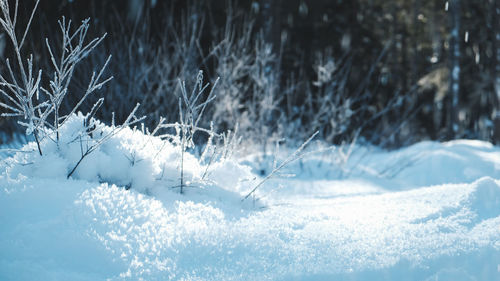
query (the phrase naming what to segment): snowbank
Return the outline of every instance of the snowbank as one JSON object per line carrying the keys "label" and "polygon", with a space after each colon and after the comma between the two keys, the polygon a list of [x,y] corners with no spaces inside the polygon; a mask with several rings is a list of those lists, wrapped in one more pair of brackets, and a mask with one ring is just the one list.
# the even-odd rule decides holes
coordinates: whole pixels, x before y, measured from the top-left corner
{"label": "snowbank", "polygon": [[[43,143],[46,156],[41,157],[36,153],[20,153],[3,161],[0,169],[0,280],[383,280],[496,280],[500,278],[500,209],[499,152],[497,148],[478,142],[424,143],[392,153],[376,151],[363,158],[380,160],[378,167],[370,160],[363,161],[364,173],[347,179],[308,176],[304,173],[297,178],[275,179],[268,182],[258,194],[264,203],[252,206],[252,201],[241,203],[241,197],[255,183],[250,168],[231,160],[210,165],[208,176],[202,178],[207,168],[194,157],[187,155],[186,173],[191,184],[184,195],[178,194],[178,151],[176,147],[132,129],[120,132],[85,161],[72,178],[66,180],[66,174],[78,159],[79,143],[69,141],[78,127],[78,118],[67,130],[64,147],[57,147],[51,140]],[[399,158],[419,154],[419,161],[390,177],[367,173]],[[319,160],[310,158],[292,171],[315,170]],[[428,167],[435,161],[446,165],[436,168]],[[23,150],[34,149],[33,144],[28,144]],[[400,185],[405,180],[411,187]]]}

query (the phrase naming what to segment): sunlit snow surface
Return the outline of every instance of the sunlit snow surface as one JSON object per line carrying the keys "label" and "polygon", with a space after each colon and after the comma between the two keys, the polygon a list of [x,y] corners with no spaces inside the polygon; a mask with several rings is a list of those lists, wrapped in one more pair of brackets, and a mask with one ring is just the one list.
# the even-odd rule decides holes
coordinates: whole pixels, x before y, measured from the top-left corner
{"label": "sunlit snow surface", "polygon": [[[240,199],[252,185],[249,169],[232,162],[220,163],[212,167],[211,179],[188,189],[184,196],[166,185],[169,181],[150,182],[147,178],[140,182],[139,189],[126,190],[120,186],[92,181],[93,173],[68,180],[49,167],[65,171],[65,161],[53,156],[47,165],[40,165],[35,153],[31,170],[16,166],[20,163],[6,159],[0,166],[0,280],[450,280],[500,280],[500,149],[481,142],[462,141],[447,143],[423,143],[395,152],[368,151],[352,157],[358,169],[346,178],[339,178],[333,166],[322,156],[308,158],[288,168],[297,174],[297,178],[273,179],[262,187],[255,203],[251,200],[241,203]],[[413,160],[405,168],[391,174],[383,171],[393,169],[408,158]],[[121,182],[115,172],[109,172],[115,183]],[[126,139],[136,134],[130,131],[120,137]],[[107,156],[119,157],[107,147]],[[196,164],[187,169],[204,169]],[[117,147],[128,141],[122,143],[115,139]]]}

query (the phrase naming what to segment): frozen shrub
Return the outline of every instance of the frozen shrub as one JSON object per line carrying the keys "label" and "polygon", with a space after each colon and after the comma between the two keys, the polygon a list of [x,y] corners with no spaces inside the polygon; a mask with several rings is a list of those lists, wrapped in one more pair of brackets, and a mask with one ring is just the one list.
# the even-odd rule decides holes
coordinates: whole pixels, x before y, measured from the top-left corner
{"label": "frozen shrub", "polygon": [[[6,61],[9,77],[0,75],[0,92],[6,102],[0,102],[0,106],[8,111],[1,116],[17,116],[24,117],[24,121],[19,121],[20,125],[26,127],[26,135],[34,135],[40,156],[42,155],[41,142],[45,137],[59,145],[60,137],[60,129],[71,117],[75,115],[88,96],[110,81],[112,77],[104,78],[103,73],[111,58],[109,55],[99,72],[92,71],[90,81],[85,91],[76,104],[65,114],[61,114],[61,105],[70,91],[69,89],[77,64],[89,55],[101,42],[107,34],[86,42],[86,37],[89,26],[89,19],[84,20],[75,31],[71,31],[71,21],[66,21],[64,17],[58,22],[62,35],[62,42],[59,55],[56,54],[56,48],[52,47],[46,38],[46,44],[50,57],[53,74],[47,88],[42,88],[42,70],[35,71],[33,64],[33,55],[29,56],[24,63],[22,48],[39,1],[36,2],[20,41],[16,33],[18,1],[15,2],[14,14],[12,17],[8,0],[0,0],[0,6],[1,12],[0,23],[8,35],[13,46],[17,68],[12,67],[8,58]],[[126,127],[144,120],[135,116],[139,103],[132,111],[121,125],[115,126],[113,121],[112,130],[106,133],[98,131],[95,116],[104,101],[101,97],[84,117],[82,130],[74,141],[80,141],[81,155],[77,162],[67,175],[68,178],[73,174],[84,158],[85,158],[116,133]],[[48,121],[51,116],[53,121]]]}
{"label": "frozen shrub", "polygon": [[[213,131],[213,127],[209,129],[200,127],[200,121],[201,121],[207,105],[215,99],[214,92],[218,79],[214,83],[205,100],[203,100],[203,95],[210,84],[204,84],[203,79],[203,72],[199,71],[195,82],[191,91],[187,91],[185,81],[179,80],[180,96],[178,100],[178,104],[179,116],[178,123],[172,124],[165,123],[166,118],[161,118],[159,123],[153,132],[153,136],[159,129],[166,129],[167,131],[159,137],[167,139],[180,148],[180,184],[179,186],[181,195],[183,193],[185,185],[184,176],[184,155],[186,150],[195,148],[194,138],[197,132],[205,133],[209,136],[205,150],[207,151],[214,137],[221,137]],[[174,132],[167,132],[172,131],[173,128]]]}
{"label": "frozen shrub", "polygon": [[29,55],[26,60],[23,58],[22,49],[35,12],[38,5],[39,1],[36,2],[28,22],[24,28],[20,39],[16,32],[18,0],[16,1],[14,14],[12,17],[9,4],[7,0],[0,0],[0,6],[1,12],[0,23],[6,33],[12,44],[15,57],[13,66],[8,58],[6,64],[9,76],[0,75],[0,84],[2,88],[0,92],[6,102],[0,102],[0,106],[8,111],[1,116],[23,117],[24,121],[17,122],[22,126],[26,128],[26,135],[34,134],[40,155],[42,155],[42,151],[40,147],[40,138],[41,128],[45,125],[45,121],[53,109],[48,102],[42,102],[39,98],[40,87],[42,72],[33,68],[33,54]]}
{"label": "frozen shrub", "polygon": [[61,117],[60,112],[61,105],[69,90],[68,88],[73,76],[73,74],[78,63],[89,55],[94,49],[105,38],[106,34],[96,38],[85,44],[85,39],[89,26],[89,19],[84,20],[80,26],[73,32],[71,32],[71,21],[66,22],[64,16],[59,24],[62,34],[62,44],[60,50],[61,54],[56,58],[53,49],[46,38],[46,43],[54,71],[52,79],[49,83],[49,89],[42,88],[43,92],[48,96],[53,113],[53,124],[47,123],[56,133],[56,140],[59,141],[59,127],[73,114],[75,114],[87,97],[112,79],[112,77],[107,78],[103,78],[103,73],[111,58],[109,55],[99,73],[93,72],[90,81],[84,94],[67,115]]}
{"label": "frozen shrub", "polygon": [[[57,142],[59,138],[59,128],[70,116],[76,112],[87,96],[107,83],[111,78],[102,79],[104,69],[109,62],[110,56],[98,74],[93,71],[91,79],[83,96],[67,115],[60,115],[60,107],[68,92],[68,87],[71,82],[76,65],[83,59],[104,39],[105,35],[94,39],[85,44],[85,39],[89,26],[87,18],[75,31],[71,32],[71,21],[66,22],[65,18],[58,22],[62,33],[61,55],[57,59],[47,38],[46,44],[54,70],[52,78],[48,83],[48,89],[42,88],[42,70],[35,71],[33,64],[33,54],[24,63],[22,48],[34,14],[38,5],[39,1],[36,2],[28,23],[24,29],[24,33],[19,41],[16,32],[18,0],[16,1],[14,14],[12,19],[8,1],[4,0],[0,3],[2,14],[0,22],[12,43],[17,64],[17,69],[11,66],[9,59],[5,60],[10,75],[9,80],[0,74],[0,79],[2,88],[1,92],[7,103],[0,102],[0,106],[9,111],[2,116],[22,116],[25,121],[19,121],[20,125],[26,127],[26,135],[34,135],[40,155],[43,155],[40,146],[40,138],[45,136],[46,128],[54,129]],[[53,122],[48,121],[49,116],[53,116]],[[41,93],[45,94],[46,98],[41,97]]]}

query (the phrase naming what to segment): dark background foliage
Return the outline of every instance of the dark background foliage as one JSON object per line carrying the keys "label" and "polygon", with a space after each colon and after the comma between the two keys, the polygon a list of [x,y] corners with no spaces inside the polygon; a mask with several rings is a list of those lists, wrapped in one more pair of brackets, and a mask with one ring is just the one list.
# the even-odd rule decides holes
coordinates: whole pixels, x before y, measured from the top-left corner
{"label": "dark background foliage", "polygon": [[[150,127],[163,115],[173,122],[177,119],[178,78],[191,85],[198,70],[204,70],[206,82],[213,82],[219,75],[222,79],[217,88],[217,99],[206,116],[206,127],[212,120],[217,130],[233,129],[238,123],[241,136],[257,139],[260,143],[283,137],[300,141],[318,129],[323,140],[335,143],[358,140],[389,147],[395,147],[426,139],[441,140],[460,138],[472,138],[500,142],[500,96],[500,14],[498,1],[432,0],[286,0],[238,1],[224,0],[202,1],[168,0],[42,0],[29,35],[30,48],[35,54],[37,65],[50,77],[48,54],[44,45],[46,36],[56,45],[60,36],[57,22],[63,15],[73,20],[76,26],[83,18],[91,17],[91,31],[95,36],[107,32],[108,36],[100,47],[80,66],[71,89],[75,96],[85,88],[92,70],[103,64],[108,53],[114,55],[108,71],[115,79],[99,93],[107,99],[100,118],[109,122],[112,110],[120,120],[139,101],[142,105],[143,113],[149,116]],[[27,20],[34,1],[20,1],[21,19]],[[2,128],[13,128],[11,120],[2,120]],[[1,56],[10,57],[8,42]],[[76,101],[68,99],[68,108]]]}

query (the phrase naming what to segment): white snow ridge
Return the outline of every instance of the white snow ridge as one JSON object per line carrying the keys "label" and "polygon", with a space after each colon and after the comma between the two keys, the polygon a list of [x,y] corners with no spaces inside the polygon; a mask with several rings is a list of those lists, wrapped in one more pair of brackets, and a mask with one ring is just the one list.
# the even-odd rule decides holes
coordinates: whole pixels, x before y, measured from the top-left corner
{"label": "white snow ridge", "polygon": [[13,156],[0,161],[0,280],[430,280],[500,280],[500,149],[485,143],[474,141],[458,141],[441,144],[426,142],[394,152],[372,151],[360,147],[343,169],[350,169],[349,176],[339,176],[338,169],[327,157],[311,155],[288,167],[287,172],[298,174],[293,178],[270,179],[256,193],[257,201],[240,199],[258,182],[259,176],[241,162],[251,163],[253,158],[227,160],[211,164],[208,168],[193,155],[185,155],[184,164],[187,186],[183,195],[179,194],[178,148],[167,142],[131,129],[126,129],[116,135],[82,162],[72,177],[65,179],[79,157],[80,144],[74,140],[83,116],[75,116],[61,130],[60,146],[49,140],[42,142],[44,157],[32,150],[37,145],[29,143]]}

